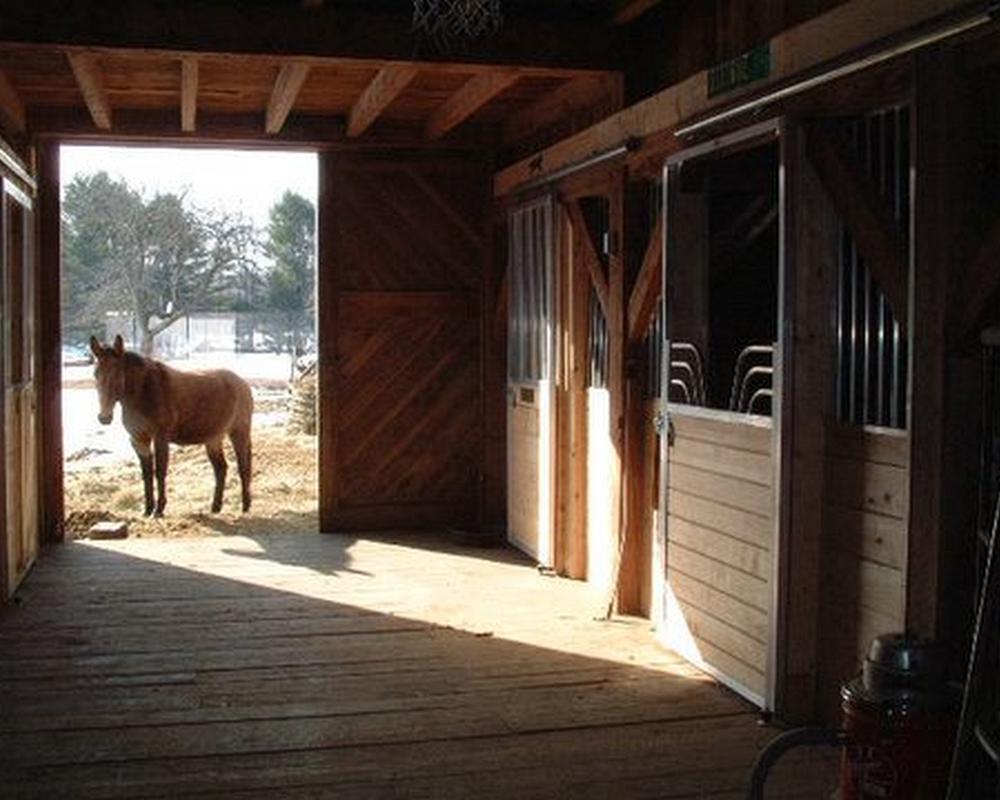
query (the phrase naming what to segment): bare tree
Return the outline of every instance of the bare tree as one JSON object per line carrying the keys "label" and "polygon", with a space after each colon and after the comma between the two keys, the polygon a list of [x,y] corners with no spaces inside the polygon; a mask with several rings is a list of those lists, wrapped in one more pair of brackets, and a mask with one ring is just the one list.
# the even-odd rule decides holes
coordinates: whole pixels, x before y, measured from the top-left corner
{"label": "bare tree", "polygon": [[195,311],[217,308],[230,301],[237,276],[253,258],[256,242],[252,225],[242,216],[192,208],[177,193],[158,194],[148,200],[123,181],[113,181],[105,172],[77,177],[67,187],[64,202],[64,315],[69,328],[99,324],[107,312],[131,313],[135,321],[141,352],[152,354],[156,335],[178,319]]}

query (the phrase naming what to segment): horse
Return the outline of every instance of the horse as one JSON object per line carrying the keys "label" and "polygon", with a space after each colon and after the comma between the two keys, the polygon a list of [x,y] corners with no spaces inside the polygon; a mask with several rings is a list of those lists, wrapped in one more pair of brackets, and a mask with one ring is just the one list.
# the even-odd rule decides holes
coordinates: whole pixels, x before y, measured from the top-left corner
{"label": "horse", "polygon": [[[251,503],[251,424],[253,401],[249,385],[232,371],[222,369],[200,372],[186,372],[173,369],[158,361],[124,349],[120,334],[109,348],[91,336],[90,347],[95,359],[95,377],[100,403],[99,420],[104,426],[112,423],[115,403],[121,402],[122,420],[141,465],[145,496],[145,515],[162,516],[166,503],[165,481],[169,459],[169,444],[204,444],[215,475],[215,488],[211,509],[214,514],[221,511],[227,464],[223,449],[223,438],[228,435],[235,452],[242,490],[242,511],[249,511]],[[158,495],[154,504],[153,488],[154,460]]]}

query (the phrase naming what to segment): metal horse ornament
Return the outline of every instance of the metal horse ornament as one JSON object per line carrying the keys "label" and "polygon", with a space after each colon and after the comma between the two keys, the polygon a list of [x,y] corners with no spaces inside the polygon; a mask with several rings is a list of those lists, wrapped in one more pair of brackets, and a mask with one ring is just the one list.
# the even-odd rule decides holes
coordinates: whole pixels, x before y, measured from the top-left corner
{"label": "metal horse ornament", "polygon": [[[112,422],[115,403],[122,405],[122,421],[140,461],[145,493],[145,514],[162,516],[166,502],[165,481],[169,458],[169,444],[204,444],[215,473],[215,488],[211,512],[221,511],[227,465],[223,450],[223,438],[228,435],[235,452],[242,486],[242,510],[248,512],[251,502],[251,423],[253,400],[249,385],[232,371],[181,372],[160,362],[125,350],[121,336],[116,336],[112,347],[104,346],[94,336],[89,343],[96,359],[95,376],[100,404],[99,421],[106,426]],[[158,496],[154,504],[153,482],[154,462]]]}

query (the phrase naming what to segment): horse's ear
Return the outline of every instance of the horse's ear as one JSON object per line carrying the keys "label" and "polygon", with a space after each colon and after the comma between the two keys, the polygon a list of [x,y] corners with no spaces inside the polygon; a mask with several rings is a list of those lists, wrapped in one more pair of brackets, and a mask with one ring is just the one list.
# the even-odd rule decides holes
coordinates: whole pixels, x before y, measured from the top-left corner
{"label": "horse's ear", "polygon": [[116,336],[113,344],[113,348],[115,355],[120,357],[124,351],[124,345],[123,340],[120,334]]}
{"label": "horse's ear", "polygon": [[90,348],[95,357],[100,357],[103,351],[102,347],[99,341],[96,337],[92,335],[90,339]]}

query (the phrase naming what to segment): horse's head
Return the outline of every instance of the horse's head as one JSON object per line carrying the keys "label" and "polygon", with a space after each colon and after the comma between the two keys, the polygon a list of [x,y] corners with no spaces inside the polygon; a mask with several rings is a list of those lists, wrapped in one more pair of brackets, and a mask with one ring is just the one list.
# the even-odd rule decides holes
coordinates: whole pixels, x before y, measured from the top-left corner
{"label": "horse's head", "polygon": [[95,378],[100,402],[99,421],[106,426],[112,422],[114,405],[121,399],[124,393],[125,381],[124,344],[121,336],[117,335],[112,346],[106,347],[95,337],[91,337],[90,346],[95,358]]}

